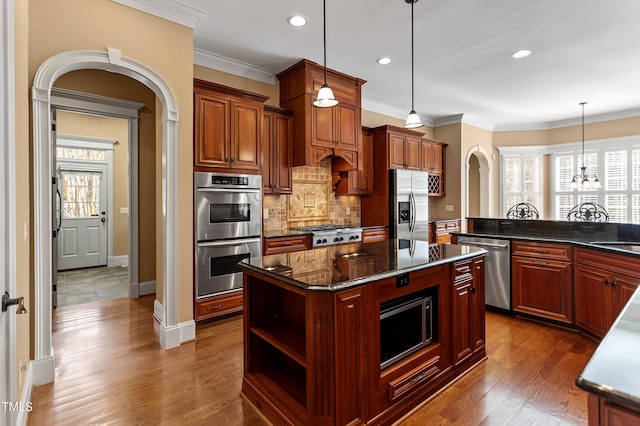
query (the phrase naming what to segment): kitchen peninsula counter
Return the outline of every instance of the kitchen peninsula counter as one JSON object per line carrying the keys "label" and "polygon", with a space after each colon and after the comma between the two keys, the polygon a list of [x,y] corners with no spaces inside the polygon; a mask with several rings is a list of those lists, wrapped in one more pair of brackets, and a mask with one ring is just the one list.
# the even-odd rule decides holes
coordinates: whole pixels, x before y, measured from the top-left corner
{"label": "kitchen peninsula counter", "polygon": [[[244,373],[242,394],[274,424],[295,424],[334,425],[355,424],[382,425],[396,421],[485,358],[484,281],[484,249],[460,245],[436,244],[412,240],[389,240],[380,242],[343,244],[243,260],[244,308]],[[403,321],[390,329],[382,324],[392,313],[394,320]],[[418,316],[401,315],[409,309]]]}
{"label": "kitchen peninsula counter", "polygon": [[606,423],[605,419],[617,418],[621,422],[615,424],[640,424],[640,384],[637,373],[640,369],[640,287],[635,293],[613,325],[576,381],[577,386],[590,393],[589,406],[589,424],[614,424]]}

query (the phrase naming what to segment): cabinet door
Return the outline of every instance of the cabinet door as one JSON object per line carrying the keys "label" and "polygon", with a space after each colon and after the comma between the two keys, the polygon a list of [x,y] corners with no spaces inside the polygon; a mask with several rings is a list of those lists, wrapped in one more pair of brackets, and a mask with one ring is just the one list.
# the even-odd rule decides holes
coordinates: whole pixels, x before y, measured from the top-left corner
{"label": "cabinet door", "polygon": [[403,169],[406,167],[405,156],[405,142],[406,138],[403,136],[391,133],[388,135],[389,151],[389,169]]}
{"label": "cabinet door", "polygon": [[431,143],[431,159],[432,163],[430,165],[431,169],[430,170],[437,173],[442,173],[444,165],[443,164],[443,145],[439,143]]}
{"label": "cabinet door", "polygon": [[262,138],[261,151],[262,155],[261,159],[262,169],[262,179],[263,193],[272,193],[275,189],[274,183],[272,181],[272,155],[273,149],[272,142],[274,131],[274,126],[275,116],[271,113],[265,112],[263,117],[262,132]]}
{"label": "cabinet door", "polygon": [[272,144],[272,151],[273,155],[271,169],[272,179],[275,186],[275,192],[281,194],[290,194],[292,191],[292,169],[292,146],[291,142],[292,138],[292,116],[281,114],[275,114],[274,129]]}
{"label": "cabinet door", "polygon": [[640,281],[639,279],[619,274],[613,274],[612,280],[613,284],[614,298],[612,309],[612,324],[631,298],[638,286]]}
{"label": "cabinet door", "polygon": [[328,147],[333,148],[335,144],[334,129],[334,108],[323,108],[311,107],[312,129],[312,134],[311,145],[319,147]]}
{"label": "cabinet door", "polygon": [[514,311],[521,312],[570,324],[573,323],[573,307],[571,263],[558,261],[517,256],[512,256],[512,302]]}
{"label": "cabinet door", "polygon": [[[360,159],[359,170],[348,172],[348,188],[346,193],[350,195],[362,195],[373,194],[373,142],[372,133],[369,131],[363,130],[362,135],[362,152]],[[335,194],[344,194],[344,190],[339,186]]]}
{"label": "cabinet door", "polygon": [[262,104],[238,101],[231,101],[231,167],[249,170],[260,170],[260,166],[262,130],[263,107]]}
{"label": "cabinet door", "polygon": [[428,141],[422,140],[420,146],[420,169],[424,171],[431,171],[433,168],[433,144]]}
{"label": "cabinet door", "polygon": [[407,137],[405,143],[405,160],[406,168],[410,170],[420,170],[420,161],[421,139],[418,138]]}
{"label": "cabinet door", "polygon": [[612,304],[610,286],[605,286],[605,282],[610,282],[611,278],[610,274],[606,271],[579,264],[575,266],[575,294],[576,324],[598,336],[603,337],[610,325],[609,314]]}
{"label": "cabinet door", "polygon": [[363,295],[363,287],[341,292],[335,295],[336,365],[336,389],[335,394],[337,403],[335,416],[336,424],[344,425],[349,424],[363,424],[366,419],[365,410],[366,390],[365,386],[366,380],[366,358],[367,348],[365,340],[366,332],[365,303]]}
{"label": "cabinet door", "polygon": [[471,340],[474,353],[485,346],[486,333],[485,324],[485,285],[484,281],[485,277],[485,263],[484,258],[476,258],[473,262],[473,285],[472,290],[471,331]]}
{"label": "cabinet door", "polygon": [[194,133],[195,143],[195,166],[220,167],[229,168],[231,155],[230,156],[229,137],[230,127],[229,120],[230,100],[209,94],[195,93],[195,126]]}
{"label": "cabinet door", "polygon": [[473,348],[474,344],[471,340],[471,321],[473,305],[473,295],[472,290],[474,281],[470,279],[454,285],[453,289],[452,312],[452,333],[453,355],[454,365],[457,365],[473,354]]}
{"label": "cabinet door", "polygon": [[353,106],[339,104],[335,110],[335,133],[336,147],[342,150],[357,151],[361,137],[360,114],[360,108]]}

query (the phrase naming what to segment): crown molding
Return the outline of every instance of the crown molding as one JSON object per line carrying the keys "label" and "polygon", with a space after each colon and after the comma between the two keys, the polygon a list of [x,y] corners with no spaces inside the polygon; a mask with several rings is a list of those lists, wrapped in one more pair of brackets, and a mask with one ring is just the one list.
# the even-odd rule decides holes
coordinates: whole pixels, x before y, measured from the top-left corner
{"label": "crown molding", "polygon": [[243,62],[235,60],[200,49],[194,48],[194,64],[227,73],[273,85],[277,84],[275,74],[269,70]]}
{"label": "crown molding", "polygon": [[184,4],[174,0],[110,0],[129,7],[193,29],[194,29],[207,12]]}
{"label": "crown molding", "polygon": [[[362,109],[396,118],[401,119],[406,119],[409,112],[382,103],[362,98]],[[430,127],[434,127],[434,120],[431,119],[422,115],[418,114],[421,120],[424,125]]]}
{"label": "crown molding", "polygon": [[[582,121],[581,117],[574,118],[543,123],[520,123],[496,125],[494,131],[520,131],[543,130],[555,129],[579,125],[581,125]],[[634,109],[629,109],[587,116],[585,116],[585,124],[589,124],[616,120],[629,118],[640,117],[640,108],[632,108]]]}

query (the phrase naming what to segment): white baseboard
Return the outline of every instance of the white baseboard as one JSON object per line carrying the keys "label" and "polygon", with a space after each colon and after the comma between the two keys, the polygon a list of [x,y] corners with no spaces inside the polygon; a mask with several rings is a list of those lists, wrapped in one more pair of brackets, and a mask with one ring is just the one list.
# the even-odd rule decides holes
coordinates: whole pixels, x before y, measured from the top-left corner
{"label": "white baseboard", "polygon": [[193,319],[174,326],[167,327],[165,324],[165,307],[156,299],[154,302],[154,316],[160,325],[160,343],[163,348],[167,349],[179,346],[185,342],[195,340],[196,323]]}
{"label": "white baseboard", "polygon": [[156,282],[155,280],[153,281],[149,281],[141,283],[138,284],[138,293],[140,296],[154,294],[156,293]]}
{"label": "white baseboard", "polygon": [[163,305],[156,299],[155,301],[154,299],[154,314],[153,314],[156,319],[161,325],[165,323],[165,309]]}
{"label": "white baseboard", "polygon": [[27,424],[28,414],[31,410],[31,397],[33,385],[33,370],[32,365],[33,364],[29,363],[24,383],[22,390],[22,394],[20,398],[19,405],[21,407],[30,407],[27,409],[21,409],[18,413],[16,420],[16,426],[26,426]]}
{"label": "white baseboard", "polygon": [[127,255],[122,255],[120,256],[112,256],[108,257],[107,262],[107,266],[111,267],[114,266],[124,266],[128,265],[129,256]]}
{"label": "white baseboard", "polygon": [[[32,382],[33,386],[38,386],[44,384],[53,382],[55,378],[55,363],[54,356],[53,355],[30,361],[30,368],[32,368]],[[52,347],[51,349],[51,353],[55,353]]]}

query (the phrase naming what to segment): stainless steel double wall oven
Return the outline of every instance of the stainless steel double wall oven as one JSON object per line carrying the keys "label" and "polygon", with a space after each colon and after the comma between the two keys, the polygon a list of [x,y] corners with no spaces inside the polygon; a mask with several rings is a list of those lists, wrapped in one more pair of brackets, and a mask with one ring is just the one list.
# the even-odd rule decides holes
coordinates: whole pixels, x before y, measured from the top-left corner
{"label": "stainless steel double wall oven", "polygon": [[236,263],[245,258],[261,256],[261,225],[262,209],[261,176],[194,172],[195,233],[196,251],[195,277],[196,297],[200,298],[231,291],[242,288],[242,272]]}

